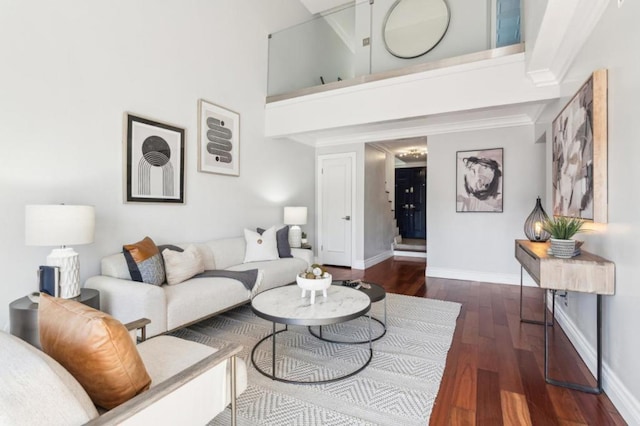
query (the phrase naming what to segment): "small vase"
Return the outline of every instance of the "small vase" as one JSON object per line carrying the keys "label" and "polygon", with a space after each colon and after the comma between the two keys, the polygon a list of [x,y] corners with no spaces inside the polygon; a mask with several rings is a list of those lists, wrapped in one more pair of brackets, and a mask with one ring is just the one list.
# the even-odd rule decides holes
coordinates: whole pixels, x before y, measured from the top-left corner
{"label": "small vase", "polygon": [[560,258],[570,258],[574,256],[575,249],[576,245],[576,241],[571,239],[570,240],[558,239],[551,238],[551,252],[553,256]]}

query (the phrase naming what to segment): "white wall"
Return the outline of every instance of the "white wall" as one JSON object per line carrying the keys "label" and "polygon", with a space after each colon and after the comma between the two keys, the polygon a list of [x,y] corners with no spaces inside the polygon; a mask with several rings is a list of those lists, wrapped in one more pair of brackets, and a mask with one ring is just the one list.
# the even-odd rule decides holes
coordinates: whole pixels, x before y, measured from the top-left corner
{"label": "white wall", "polygon": [[[636,182],[640,181],[640,169],[637,164],[640,153],[640,122],[637,118],[639,93],[640,59],[636,50],[640,42],[640,32],[637,19],[640,14],[640,3],[628,1],[619,9],[613,0],[571,67],[563,84],[564,99],[553,107],[551,118],[555,116],[592,72],[600,68],[608,68],[608,205],[609,223],[598,226],[595,232],[579,235],[586,240],[584,248],[616,263],[616,295],[603,297],[603,349],[605,369],[604,386],[607,393],[629,424],[640,424],[640,369],[637,361],[640,348],[636,321],[640,302],[640,287],[637,280],[640,275],[640,201]],[[590,345],[588,354],[595,355],[595,296],[570,293],[567,312],[570,320]],[[548,146],[547,161],[551,159],[550,146]],[[550,170],[547,174],[549,188],[551,176]],[[549,192],[546,201],[552,201]]]}
{"label": "white wall", "polygon": [[372,43],[371,49],[372,59],[372,73],[376,73],[422,63],[461,55],[474,52],[490,49],[490,25],[489,16],[490,2],[486,0],[469,1],[465,0],[447,0],[451,16],[448,30],[438,45],[425,55],[412,59],[401,59],[390,54],[386,49],[383,38],[383,30],[384,22],[388,12],[396,0],[376,0],[373,6],[372,27],[371,31]]}
{"label": "white wall", "polygon": [[389,201],[388,195],[385,191],[386,169],[386,154],[382,151],[366,144],[365,149],[364,212],[364,260],[383,258],[391,253],[391,244],[393,240],[392,226],[392,205]]}
{"label": "white wall", "polygon": [[[514,257],[514,239],[525,238],[523,231],[524,221],[534,207],[537,195],[544,197],[545,170],[544,166],[545,144],[535,144],[533,140],[533,125],[507,128],[429,136],[428,174],[427,185],[427,212],[428,222],[427,245],[428,260],[427,275],[449,278],[492,282],[519,283],[519,265]],[[503,213],[456,213],[456,151],[496,148],[504,148],[503,183]]]}
{"label": "white wall", "polygon": [[[0,49],[3,65],[0,69],[0,142],[4,151],[0,161],[1,236],[0,266],[4,276],[0,298],[0,327],[8,328],[8,303],[37,289],[35,272],[52,247],[27,247],[24,243],[24,205],[38,203],[93,204],[96,208],[96,232],[94,244],[75,247],[80,254],[82,280],[99,272],[100,258],[148,235],[160,243],[207,240],[212,238],[242,235],[243,227],[268,226],[282,221],[282,207],[289,204],[310,206],[309,223],[306,228],[313,242],[314,192],[314,153],[311,148],[295,143],[264,140],[264,106],[267,72],[267,6],[248,0],[152,0],[99,2],[95,0],[27,1],[0,0]],[[185,173],[186,204],[182,205],[123,204],[122,151],[123,115],[127,111],[186,128]],[[241,145],[240,178],[197,172],[197,100],[201,97],[241,113]]]}

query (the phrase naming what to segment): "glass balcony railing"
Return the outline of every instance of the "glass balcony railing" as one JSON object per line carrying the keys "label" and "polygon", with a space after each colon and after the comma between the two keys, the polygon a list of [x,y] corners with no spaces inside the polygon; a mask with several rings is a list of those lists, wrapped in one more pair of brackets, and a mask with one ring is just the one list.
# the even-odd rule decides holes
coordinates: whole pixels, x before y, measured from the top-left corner
{"label": "glass balcony railing", "polygon": [[471,2],[464,0],[376,0],[372,2],[358,2],[316,17],[309,21],[270,35],[269,46],[268,92],[269,101],[325,90],[321,86],[340,87],[366,81],[369,76],[384,73],[396,75],[400,69],[489,50],[498,47],[521,43],[520,28],[520,0],[493,0],[489,2]]}

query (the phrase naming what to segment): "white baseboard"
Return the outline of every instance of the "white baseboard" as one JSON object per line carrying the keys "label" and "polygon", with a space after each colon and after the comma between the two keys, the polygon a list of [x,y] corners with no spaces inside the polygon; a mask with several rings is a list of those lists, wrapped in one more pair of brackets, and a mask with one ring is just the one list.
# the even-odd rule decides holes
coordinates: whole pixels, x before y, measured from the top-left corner
{"label": "white baseboard", "polygon": [[[428,265],[424,274],[428,277],[432,277],[481,282],[515,285],[520,285],[520,274],[510,274],[486,272],[430,267]],[[526,286],[536,286],[536,284],[530,276],[524,270],[523,279],[523,284]]]}
{"label": "white baseboard", "polygon": [[364,269],[368,268],[385,260],[391,257],[393,257],[393,252],[390,250],[383,252],[373,257],[369,258],[364,261],[365,268]]}
{"label": "white baseboard", "polygon": [[[614,373],[607,363],[603,361],[602,370],[602,381],[604,391],[628,424],[640,424],[640,402],[621,381],[618,375]],[[594,376],[597,368],[597,354],[595,346],[590,343],[564,310],[564,308],[561,303],[556,303],[556,320],[572,343],[590,371]],[[550,298],[553,296],[549,295],[548,303],[551,303]]]}

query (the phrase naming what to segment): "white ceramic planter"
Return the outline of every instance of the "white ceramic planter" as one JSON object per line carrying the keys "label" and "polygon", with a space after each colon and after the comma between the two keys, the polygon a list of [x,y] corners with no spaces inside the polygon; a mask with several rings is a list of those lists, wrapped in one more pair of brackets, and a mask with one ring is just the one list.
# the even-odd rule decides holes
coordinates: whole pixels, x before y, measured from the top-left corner
{"label": "white ceramic planter", "polygon": [[560,258],[569,258],[573,257],[575,251],[576,245],[576,240],[569,240],[557,239],[551,238],[551,252],[553,256]]}
{"label": "white ceramic planter", "polygon": [[306,295],[306,291],[310,291],[310,304],[315,304],[315,291],[322,291],[325,298],[327,297],[327,290],[331,284],[332,280],[332,276],[328,274],[328,277],[317,279],[309,279],[298,276],[296,278],[297,285],[303,290],[301,296],[303,299]]}

